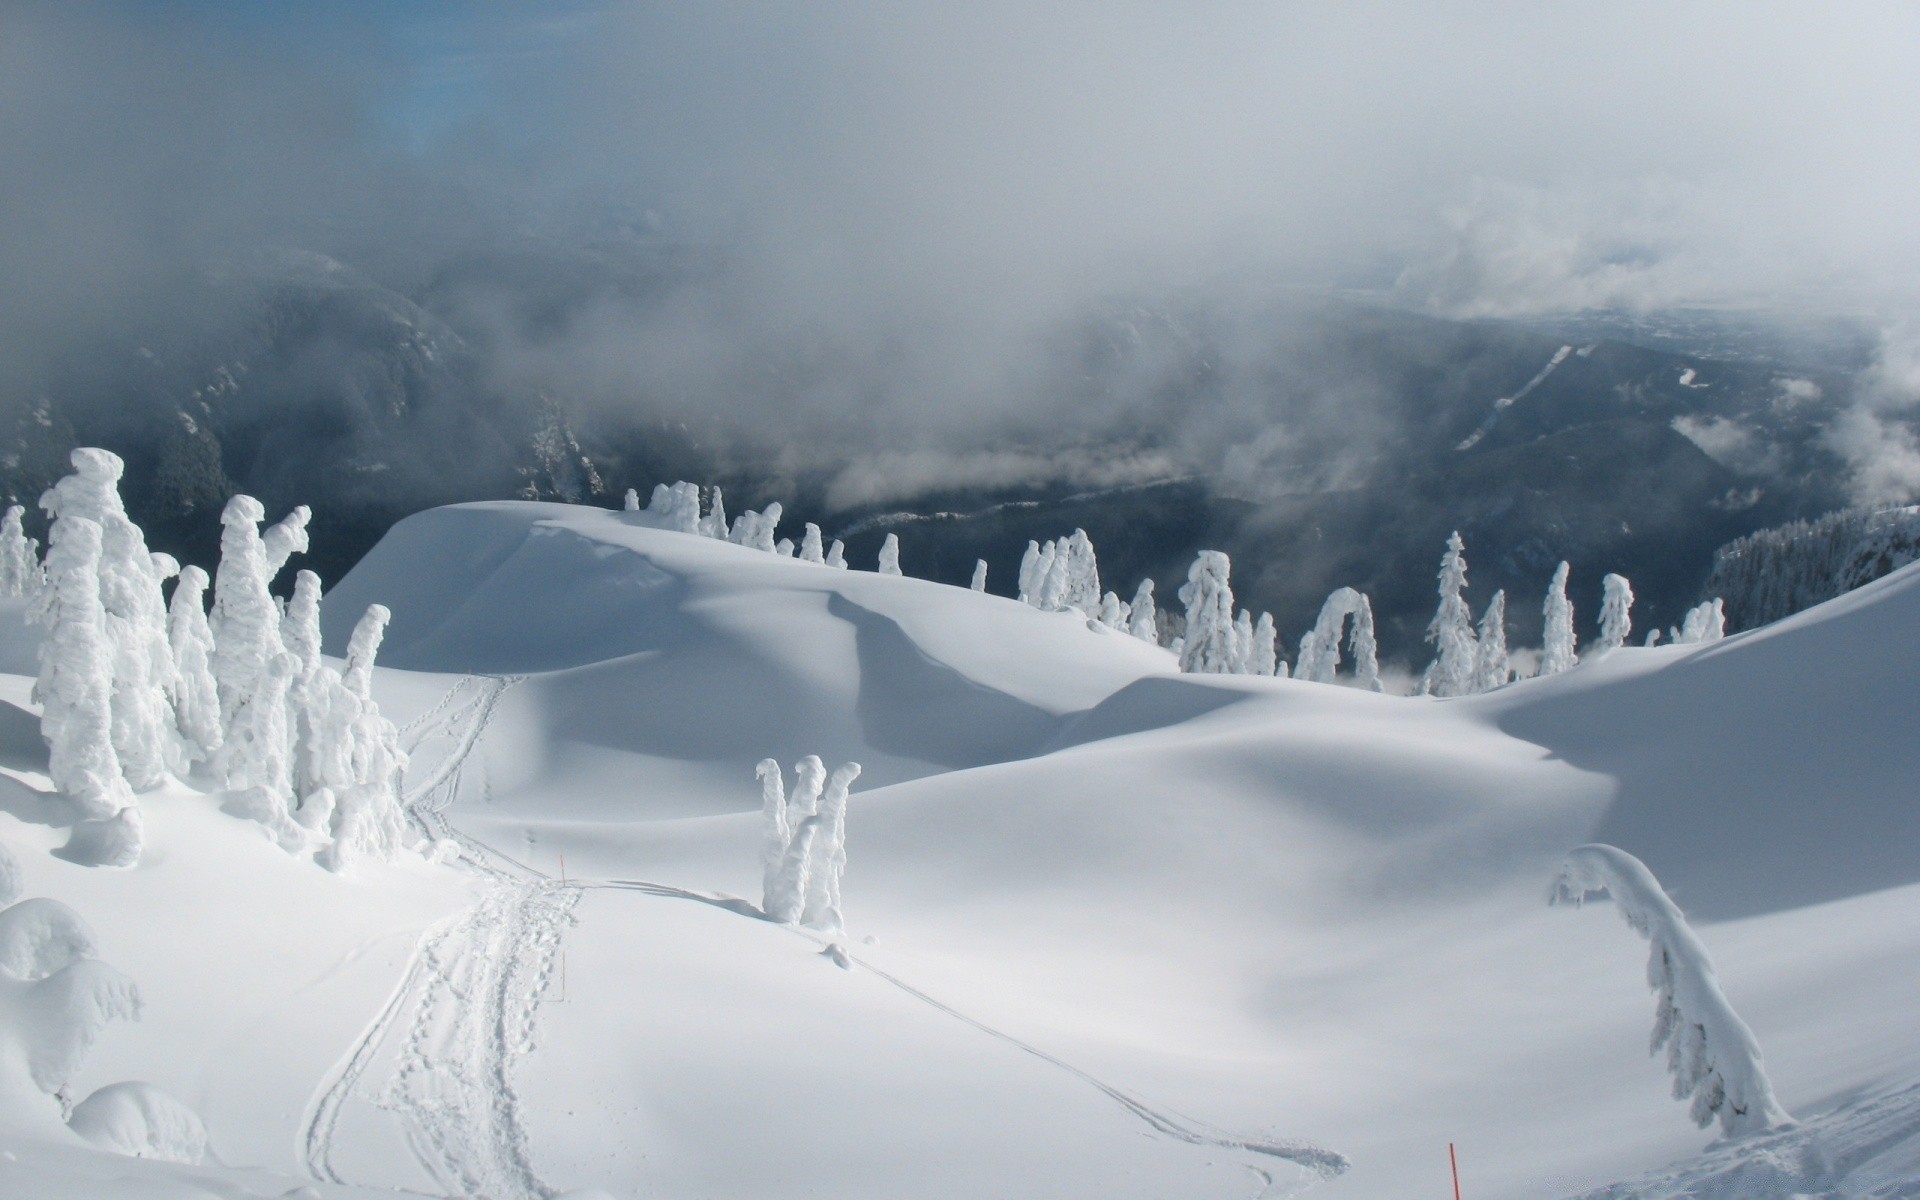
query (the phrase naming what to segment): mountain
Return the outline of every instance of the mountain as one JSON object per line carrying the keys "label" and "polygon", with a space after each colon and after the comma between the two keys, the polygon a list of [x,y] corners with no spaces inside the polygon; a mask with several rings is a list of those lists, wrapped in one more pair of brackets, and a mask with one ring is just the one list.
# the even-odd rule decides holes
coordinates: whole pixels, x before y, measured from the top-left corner
{"label": "mountain", "polygon": [[[406,795],[433,853],[339,878],[277,848],[259,829],[184,785],[144,796],[149,856],[133,871],[90,870],[53,857],[68,820],[46,787],[22,676],[0,676],[9,724],[0,838],[19,860],[26,893],[65,901],[99,930],[99,953],[139,983],[143,1021],[109,1027],[74,1092],[137,1078],[184,1099],[204,1118],[219,1160],[181,1168],[87,1151],[61,1128],[53,1100],[0,1124],[0,1189],[31,1195],[166,1195],[391,1194],[779,1197],[1402,1195],[1447,1188],[1447,1144],[1475,1196],[1883,1195],[1918,1183],[1920,1045],[1908,1013],[1920,969],[1920,872],[1897,852],[1920,832],[1899,783],[1920,767],[1904,721],[1920,570],[1912,566],[1785,622],[1705,646],[1637,649],[1468,700],[1434,702],[1268,678],[1179,676],[1166,652],[1072,618],[926,581],[828,569],[652,527],[651,517],[569,505],[490,502],[406,519],[332,591],[325,615],[330,645],[370,599],[395,614],[377,700],[407,732]],[[1706,1148],[1644,1050],[1653,1017],[1643,939],[1605,911],[1547,908],[1547,884],[1567,849],[1598,837],[1645,858],[1694,919],[1797,1127]],[[842,940],[759,920],[763,820],[758,760],[862,762],[848,817]]]}

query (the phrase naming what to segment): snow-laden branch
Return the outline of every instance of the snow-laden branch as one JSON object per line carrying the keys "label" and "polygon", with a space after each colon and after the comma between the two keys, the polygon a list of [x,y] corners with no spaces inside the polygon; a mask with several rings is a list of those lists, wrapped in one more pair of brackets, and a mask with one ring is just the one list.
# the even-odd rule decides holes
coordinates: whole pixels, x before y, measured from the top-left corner
{"label": "snow-laden branch", "polygon": [[1692,1098],[1690,1117],[1703,1128],[1717,1117],[1726,1136],[1737,1137],[1794,1124],[1793,1118],[1777,1103],[1753,1033],[1734,1011],[1720,988],[1706,949],[1646,865],[1626,851],[1605,844],[1589,844],[1572,850],[1555,881],[1551,903],[1580,905],[1589,898],[1610,894],[1626,922],[1649,941],[1648,983],[1656,995],[1656,1015],[1649,1053],[1666,1048],[1675,1099]]}

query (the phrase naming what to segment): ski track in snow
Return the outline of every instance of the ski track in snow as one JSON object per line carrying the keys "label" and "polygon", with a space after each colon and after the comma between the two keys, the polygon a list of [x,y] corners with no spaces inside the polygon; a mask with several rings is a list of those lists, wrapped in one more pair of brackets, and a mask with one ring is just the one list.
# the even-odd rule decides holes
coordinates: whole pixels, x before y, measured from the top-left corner
{"label": "ski track in snow", "polygon": [[409,727],[409,753],[438,735],[455,742],[427,780],[406,790],[404,802],[413,824],[431,840],[454,842],[463,863],[489,880],[489,888],[474,905],[423,933],[396,991],[343,1059],[309,1109],[301,1143],[309,1174],[328,1183],[346,1183],[331,1161],[341,1111],[405,1014],[410,1014],[393,1077],[375,1103],[400,1117],[410,1149],[423,1168],[449,1196],[512,1200],[546,1200],[557,1193],[533,1169],[509,1064],[532,1049],[538,1004],[552,978],[555,959],[581,888],[556,882],[454,829],[443,814],[458,791],[465,765],[513,677],[467,677]]}
{"label": "ski track in snow", "polygon": [[[436,737],[452,737],[454,745],[424,782],[406,789],[403,801],[410,820],[429,840],[454,843],[463,864],[490,880],[490,887],[475,905],[425,931],[397,988],[311,1103],[301,1139],[309,1174],[325,1182],[345,1184],[332,1161],[340,1114],[404,1015],[411,1013],[392,1079],[374,1103],[399,1116],[415,1159],[450,1197],[484,1196],[491,1200],[549,1200],[558,1193],[535,1172],[509,1064],[534,1049],[535,1018],[576,904],[585,890],[626,890],[663,898],[693,900],[761,921],[767,918],[750,901],[637,880],[570,880],[563,883],[456,829],[445,814],[459,792],[464,770],[502,695],[522,677],[467,676],[406,728],[409,754]],[[1338,1176],[1350,1166],[1344,1156],[1306,1142],[1237,1138],[1151,1104],[1025,1041],[967,1015],[831,943],[846,961],[935,1010],[1073,1076],[1114,1101],[1157,1133],[1188,1144],[1281,1159],[1322,1180]],[[1276,1195],[1281,1181],[1254,1161],[1247,1164],[1261,1182],[1259,1197]],[[821,942],[806,930],[794,934]]]}
{"label": "ski track in snow", "polygon": [[[1351,1164],[1343,1155],[1305,1142],[1239,1138],[1155,1106],[1031,1044],[961,1012],[891,974],[846,951],[845,946],[794,927],[784,927],[839,953],[839,957],[936,1010],[1069,1074],[1106,1095],[1157,1132],[1189,1144],[1250,1153],[1285,1160],[1324,1180],[1343,1174]],[[705,894],[681,888],[635,880],[612,880],[583,884],[588,887],[632,890],[659,897],[692,900],[765,921],[760,909],[739,898]],[[1264,1182],[1260,1196],[1271,1195],[1277,1180],[1266,1171],[1253,1167]]]}

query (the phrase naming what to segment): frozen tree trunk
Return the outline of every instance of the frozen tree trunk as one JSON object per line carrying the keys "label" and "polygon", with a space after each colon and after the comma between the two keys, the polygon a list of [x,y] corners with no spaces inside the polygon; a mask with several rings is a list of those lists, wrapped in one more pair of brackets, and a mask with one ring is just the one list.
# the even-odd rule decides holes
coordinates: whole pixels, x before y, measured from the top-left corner
{"label": "frozen tree trunk", "polygon": [[1609,845],[1591,844],[1572,850],[1554,886],[1553,902],[1579,905],[1594,895],[1611,894],[1624,920],[1649,942],[1648,984],[1658,997],[1650,1053],[1666,1048],[1675,1099],[1691,1099],[1690,1117],[1702,1128],[1718,1119],[1726,1137],[1740,1137],[1796,1123],[1778,1104],[1763,1066],[1760,1049],[1750,1028],[1737,1016],[1721,990],[1707,951],[1648,868],[1632,855]]}
{"label": "frozen tree trunk", "polygon": [[1423,694],[1450,697],[1468,694],[1472,691],[1477,648],[1471,615],[1463,596],[1467,570],[1462,539],[1456,530],[1449,538],[1439,573],[1439,605],[1425,638],[1436,647],[1436,657],[1423,676],[1421,689]]}
{"label": "frozen tree trunk", "polygon": [[175,665],[171,698],[183,754],[187,764],[209,761],[222,743],[222,727],[217,688],[211,669],[213,641],[204,607],[204,593],[209,581],[204,569],[190,565],[181,571],[173,593],[168,619],[169,639]]}
{"label": "frozen tree trunk", "polygon": [[1150,578],[1141,580],[1129,610],[1129,632],[1137,638],[1155,645],[1159,644],[1158,616],[1154,595],[1154,581]]}
{"label": "frozen tree trunk", "polygon": [[1202,550],[1191,567],[1187,583],[1179,590],[1179,597],[1186,606],[1187,629],[1181,649],[1180,669],[1190,673],[1230,673],[1233,668],[1234,649],[1233,626],[1233,596],[1230,585],[1230,561],[1227,555],[1219,551]]}
{"label": "frozen tree trunk", "polygon": [[18,598],[36,595],[45,580],[38,560],[36,543],[25,535],[22,521],[25,508],[19,505],[11,505],[0,522],[0,597]]}
{"label": "frozen tree trunk", "polygon": [[1473,683],[1473,691],[1477,693],[1490,691],[1506,685],[1512,678],[1505,623],[1505,598],[1503,590],[1498,590],[1491,599],[1480,624]]}
{"label": "frozen tree trunk", "polygon": [[221,556],[215,578],[215,598],[210,623],[214,639],[213,671],[218,687],[219,709],[229,726],[258,686],[270,660],[283,649],[279,633],[279,612],[267,588],[271,576],[266,548],[257,528],[265,513],[259,502],[250,496],[235,495],[222,513]]}
{"label": "frozen tree trunk", "polygon": [[762,911],[770,913],[775,905],[781,867],[792,832],[789,823],[782,771],[777,760],[768,757],[756,766],[756,774],[762,785],[763,816],[762,833],[763,894]]}
{"label": "frozen tree trunk", "polygon": [[1569,564],[1563,561],[1557,568],[1551,580],[1544,605],[1544,648],[1538,675],[1544,676],[1564,672],[1578,663],[1573,608],[1567,594]]}
{"label": "frozen tree trunk", "polygon": [[845,570],[849,568],[844,556],[844,543],[839,539],[834,539],[825,557],[825,565],[831,568]]}
{"label": "frozen tree trunk", "polygon": [[1277,629],[1271,613],[1263,612],[1253,630],[1253,647],[1250,665],[1254,674],[1266,676],[1276,676],[1279,664],[1279,651]]}
{"label": "frozen tree trunk", "polygon": [[98,577],[107,635],[112,647],[112,737],[122,772],[135,790],[154,788],[165,780],[173,738],[173,715],[166,695],[174,670],[168,638],[162,574],[138,527],[128,518],[117,488],[124,468],[120,457],[99,448],[76,448],[69,457],[75,472],[61,479],[40,500],[51,519],[50,540],[58,540],[63,521],[88,519],[99,527],[101,543]]}
{"label": "frozen tree trunk", "polygon": [[981,559],[976,562],[969,589],[976,592],[985,592],[988,566],[985,560]]}
{"label": "frozen tree trunk", "polygon": [[637,512],[641,509],[637,489],[630,488],[625,491],[623,510],[627,512]]}
{"label": "frozen tree trunk", "polygon": [[820,802],[819,814],[820,830],[811,848],[812,861],[806,886],[801,922],[809,927],[831,934],[843,933],[844,925],[841,907],[841,885],[847,859],[845,849],[846,812],[849,788],[861,773],[860,763],[847,763],[836,769],[827,784]]}
{"label": "frozen tree trunk", "polygon": [[824,565],[822,533],[817,524],[807,523],[804,528],[803,538],[798,553],[799,559],[805,562]]}
{"label": "frozen tree trunk", "polygon": [[1609,573],[1603,579],[1603,598],[1600,619],[1600,638],[1596,646],[1596,654],[1608,653],[1624,645],[1631,631],[1631,609],[1634,598],[1628,579],[1620,575]]}
{"label": "frozen tree trunk", "polygon": [[878,556],[877,570],[879,574],[897,576],[902,574],[899,563],[899,542],[897,534],[889,532],[886,536]]}
{"label": "frozen tree trunk", "polygon": [[124,776],[112,740],[112,683],[113,649],[106,630],[106,613],[100,598],[99,571],[102,539],[99,524],[82,517],[68,517],[51,540],[47,563],[49,581],[34,614],[34,622],[46,630],[40,649],[40,669],[33,695],[42,706],[41,729],[49,745],[49,777],[55,788],[70,798],[87,820],[108,820],[135,802]]}

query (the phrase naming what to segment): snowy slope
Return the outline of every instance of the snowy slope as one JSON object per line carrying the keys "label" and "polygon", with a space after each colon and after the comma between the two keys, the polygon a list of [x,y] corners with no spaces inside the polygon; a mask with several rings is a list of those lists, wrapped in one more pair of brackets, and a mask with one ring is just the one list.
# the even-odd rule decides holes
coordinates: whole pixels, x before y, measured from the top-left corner
{"label": "snowy slope", "polygon": [[[1545,889],[1564,850],[1599,836],[1642,856],[1696,916],[1730,997],[1758,1034],[1783,1103],[1805,1120],[1793,1153],[1879,1171],[1914,1158],[1920,1038],[1908,1015],[1920,968],[1920,872],[1905,734],[1920,579],[1911,569],[1792,621],[1708,647],[1625,651],[1566,675],[1459,702],[1406,699],[1289,681],[1178,676],[1168,654],[1074,618],[919,580],[837,571],[651,527],[646,515],[504,502],[439,510],[404,521],[328,598],[329,649],[371,600],[394,610],[378,696],[415,751],[407,786],[422,826],[461,843],[465,860],[334,879],[185,792],[148,804],[155,854],[133,873],[88,872],[38,852],[61,840],[21,799],[0,815],[0,836],[31,864],[30,893],[59,895],[111,934],[102,954],[149,989],[147,1022],[115,1029],[87,1069],[88,1084],[150,1077],[201,1107],[222,1158],[340,1185],[517,1198],[587,1187],[632,1197],[1397,1196],[1446,1194],[1446,1143],[1457,1142],[1469,1196],[1573,1195],[1660,1168],[1706,1147],[1643,1050],[1652,1020],[1641,941],[1605,911],[1547,909]],[[758,920],[759,759],[862,761],[849,819],[847,970],[812,936]],[[1725,1153],[1606,1193],[1653,1198],[1721,1172],[1724,1195],[1881,1195],[1794,1166],[1757,1191],[1726,1183]],[[69,1171],[56,1124],[1,1171]],[[33,784],[30,717],[19,713],[0,768]],[[279,1194],[230,1172],[213,1194]],[[232,988],[204,964],[240,962]]]}

